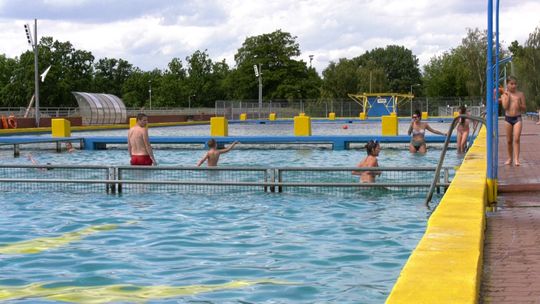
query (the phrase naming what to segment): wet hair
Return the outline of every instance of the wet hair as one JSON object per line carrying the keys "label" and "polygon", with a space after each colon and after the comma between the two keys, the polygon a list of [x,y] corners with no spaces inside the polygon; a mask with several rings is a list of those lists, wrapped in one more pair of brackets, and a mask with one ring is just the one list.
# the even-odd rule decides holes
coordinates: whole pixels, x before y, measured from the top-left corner
{"label": "wet hair", "polygon": [[208,140],[207,144],[209,148],[214,148],[216,147],[216,143],[215,139],[212,139]]}
{"label": "wet hair", "polygon": [[138,113],[140,114],[137,114],[136,120],[139,121],[143,119],[145,117],[147,117],[147,115],[143,113]]}
{"label": "wet hair", "polygon": [[421,119],[421,111],[417,109],[414,111],[414,114],[418,116],[419,119]]}
{"label": "wet hair", "polygon": [[[459,113],[462,114],[466,114],[467,112],[467,110],[465,106],[463,105],[461,105],[459,109]],[[459,122],[460,124],[464,124],[466,119],[462,117],[461,117]]]}
{"label": "wet hair", "polygon": [[373,151],[379,146],[379,142],[376,140],[371,140],[363,147],[365,148],[368,155],[372,155]]}
{"label": "wet hair", "polygon": [[517,78],[515,76],[511,75],[506,78],[506,83],[509,83],[511,81],[517,82]]}

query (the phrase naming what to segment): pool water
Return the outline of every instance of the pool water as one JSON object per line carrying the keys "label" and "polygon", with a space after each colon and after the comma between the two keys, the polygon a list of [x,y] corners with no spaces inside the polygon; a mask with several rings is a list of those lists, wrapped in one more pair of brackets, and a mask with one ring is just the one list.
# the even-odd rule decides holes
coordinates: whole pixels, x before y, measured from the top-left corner
{"label": "pool water", "polygon": [[[418,197],[387,194],[368,193],[361,197],[330,197],[326,196],[259,193],[210,195],[144,194],[118,196],[101,194],[81,195],[58,193],[51,195],[20,194],[12,196],[2,192],[2,217],[0,221],[0,244],[11,244],[40,237],[54,237],[91,226],[117,223],[117,229],[99,231],[74,241],[33,254],[0,254],[0,289],[35,283],[58,284],[66,286],[112,285],[116,284],[184,286],[225,283],[236,280],[277,280],[288,284],[262,284],[231,290],[216,291],[171,298],[180,301],[214,303],[380,303],[386,298],[401,268],[425,229],[427,213]],[[168,303],[169,298],[154,298],[151,303]],[[26,303],[36,303],[33,298]]]}
{"label": "pool water", "polygon": [[[0,192],[0,273],[0,300],[9,303],[51,303],[56,302],[91,303],[194,303],[379,303],[384,302],[408,257],[423,234],[429,214],[423,204],[424,194],[374,190],[350,194],[235,192],[193,194],[185,193],[145,193],[110,195],[103,193],[81,194],[70,193]],[[221,156],[220,166],[261,166],[336,167],[353,166],[365,156],[364,150],[335,151],[322,149],[296,150],[273,150],[245,149],[241,147]],[[77,151],[69,154],[37,149],[29,151],[39,163],[65,164],[126,165],[130,159],[124,148],[102,151]],[[412,155],[404,149],[383,149],[379,158],[380,166],[435,166],[441,150],[432,149],[427,155]],[[204,154],[204,150],[156,149],[156,157],[162,165],[193,166]],[[12,151],[1,151],[0,158],[3,163],[30,163],[25,157],[13,158]],[[449,152],[445,166],[455,166],[461,162],[455,153]]]}

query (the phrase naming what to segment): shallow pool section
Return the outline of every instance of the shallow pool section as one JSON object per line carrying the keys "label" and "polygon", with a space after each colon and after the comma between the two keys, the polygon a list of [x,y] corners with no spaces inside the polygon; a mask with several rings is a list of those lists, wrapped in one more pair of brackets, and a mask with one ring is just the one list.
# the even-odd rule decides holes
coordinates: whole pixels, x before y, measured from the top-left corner
{"label": "shallow pool section", "polygon": [[[83,294],[71,302],[84,303],[91,299],[101,304],[120,299],[124,302],[148,301],[152,303],[195,302],[222,303],[380,303],[384,301],[410,253],[423,233],[428,214],[419,198],[390,192],[371,191],[362,195],[333,197],[323,195],[260,193],[207,195],[145,194],[115,196],[103,194],[87,195],[59,193],[41,195],[0,193],[2,216],[0,220],[0,289],[12,292],[1,295],[0,300],[16,303],[54,302],[59,299],[48,297],[47,288],[58,288],[56,293],[66,293],[74,288],[85,289],[102,288],[101,293]],[[186,294],[142,293],[139,288],[157,288],[156,285],[171,288],[186,287]],[[113,298],[110,287],[122,284],[130,284],[128,298]],[[41,246],[38,252],[16,251],[23,244],[27,247]],[[250,285],[232,284],[237,281],[258,282]],[[30,288],[33,284],[45,284],[42,289]],[[206,289],[194,285],[219,287]],[[218,288],[228,283],[232,288]]]}

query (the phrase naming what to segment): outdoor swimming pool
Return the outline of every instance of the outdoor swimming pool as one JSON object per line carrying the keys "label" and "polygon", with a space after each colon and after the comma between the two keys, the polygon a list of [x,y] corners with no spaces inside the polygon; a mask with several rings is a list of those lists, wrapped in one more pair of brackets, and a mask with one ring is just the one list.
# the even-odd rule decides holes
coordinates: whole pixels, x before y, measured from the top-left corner
{"label": "outdoor swimming pool", "polygon": [[[365,190],[339,195],[320,193],[267,193],[259,191],[208,193],[127,193],[119,195],[48,192],[1,192],[0,245],[0,300],[16,303],[47,303],[54,301],[106,303],[115,302],[183,303],[192,302],[221,303],[382,303],[388,295],[403,265],[423,233],[429,213],[423,205],[424,194],[384,190]],[[289,150],[238,149],[221,156],[220,166],[251,166],[344,167],[353,166],[365,156],[364,150],[335,151],[323,149]],[[42,164],[126,165],[129,161],[127,151],[121,148],[109,150],[62,153],[39,149],[23,151],[23,157],[13,159],[11,151],[0,151],[2,163],[30,164],[24,154],[30,152]],[[404,149],[383,149],[379,158],[380,166],[435,166],[440,150],[433,149],[426,155],[412,155]],[[155,153],[160,165],[192,166],[205,154],[203,150],[157,149]],[[461,160],[450,151],[445,166],[457,166]],[[151,134],[176,128],[151,129]]]}

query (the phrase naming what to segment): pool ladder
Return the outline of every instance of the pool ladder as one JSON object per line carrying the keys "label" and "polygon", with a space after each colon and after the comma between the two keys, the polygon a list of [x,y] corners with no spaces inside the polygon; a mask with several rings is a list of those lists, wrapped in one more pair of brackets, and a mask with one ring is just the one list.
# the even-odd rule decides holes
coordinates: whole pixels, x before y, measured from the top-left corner
{"label": "pool ladder", "polygon": [[[485,113],[480,117],[461,114],[454,118],[452,122],[446,137],[442,151],[435,171],[434,178],[431,184],[425,201],[425,205],[429,208],[429,204],[431,200],[438,181],[440,178],[440,173],[450,141],[453,132],[458,123],[461,118],[465,118],[486,125],[485,117]],[[466,152],[472,144],[472,140],[476,137],[475,135],[479,129],[479,124],[475,124],[473,131],[469,136]]]}

